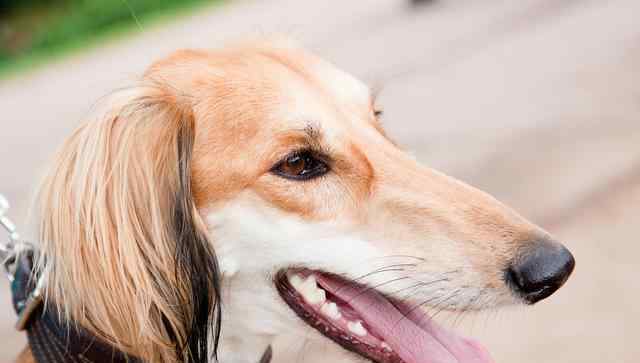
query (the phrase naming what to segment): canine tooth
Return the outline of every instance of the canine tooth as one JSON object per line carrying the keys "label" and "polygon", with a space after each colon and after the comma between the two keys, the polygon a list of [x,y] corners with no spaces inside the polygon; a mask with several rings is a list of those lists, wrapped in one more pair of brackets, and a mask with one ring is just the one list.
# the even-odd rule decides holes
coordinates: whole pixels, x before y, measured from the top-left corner
{"label": "canine tooth", "polygon": [[337,320],[341,318],[341,314],[337,306],[334,302],[329,302],[322,305],[321,309],[321,313],[333,320]]}
{"label": "canine tooth", "polygon": [[363,336],[367,335],[367,331],[363,326],[361,321],[357,321],[353,322],[348,322],[347,326],[350,332],[354,333],[354,334],[359,336]]}
{"label": "canine tooth", "polygon": [[315,305],[315,304],[319,305],[323,304],[326,300],[326,293],[323,289],[318,288],[315,276],[311,275],[300,285],[297,289],[303,297],[307,303]]}
{"label": "canine tooth", "polygon": [[289,282],[293,288],[294,287],[297,291],[300,288],[304,281],[303,280],[301,276],[297,274],[294,274],[289,276]]}
{"label": "canine tooth", "polygon": [[381,345],[382,349],[388,352],[392,352],[393,351],[391,347],[385,342],[382,342]]}
{"label": "canine tooth", "polygon": [[309,275],[304,281],[302,285],[302,288],[307,288],[311,290],[312,289],[317,289],[317,284],[316,277],[313,275]]}
{"label": "canine tooth", "polygon": [[325,291],[321,289],[316,289],[313,298],[309,299],[308,298],[308,303],[321,305],[322,303],[323,305],[326,300],[326,293]]}

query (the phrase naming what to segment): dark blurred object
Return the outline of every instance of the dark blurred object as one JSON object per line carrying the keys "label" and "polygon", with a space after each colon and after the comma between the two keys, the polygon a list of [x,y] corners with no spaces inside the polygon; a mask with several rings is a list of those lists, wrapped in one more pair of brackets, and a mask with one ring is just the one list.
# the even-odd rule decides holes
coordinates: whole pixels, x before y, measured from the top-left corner
{"label": "dark blurred object", "polygon": [[259,362],[260,363],[270,363],[272,359],[272,349],[271,345],[269,345],[263,355]]}
{"label": "dark blurred object", "polygon": [[429,4],[432,4],[436,2],[436,0],[410,0],[409,3],[413,6],[421,6]]}
{"label": "dark blurred object", "polygon": [[68,2],[65,0],[0,0],[0,17],[5,13],[3,12],[21,8],[27,8],[33,6],[39,6],[43,4],[49,4],[59,2],[57,3],[64,2]]}

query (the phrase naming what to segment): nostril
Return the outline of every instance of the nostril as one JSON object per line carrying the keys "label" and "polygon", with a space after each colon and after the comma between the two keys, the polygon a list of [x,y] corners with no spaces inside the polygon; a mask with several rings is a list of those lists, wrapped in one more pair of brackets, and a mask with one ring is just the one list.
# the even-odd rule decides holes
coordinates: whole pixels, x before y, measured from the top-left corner
{"label": "nostril", "polygon": [[541,242],[537,246],[522,257],[517,259],[505,272],[505,278],[507,282],[515,292],[522,296],[524,300],[530,303],[535,303],[551,295],[565,283],[573,270],[575,265],[575,261],[572,255],[567,249],[560,245],[548,242]]}
{"label": "nostril", "polygon": [[514,290],[519,291],[524,291],[526,288],[521,274],[512,266],[511,266],[507,269],[506,274],[506,278],[507,282]]}

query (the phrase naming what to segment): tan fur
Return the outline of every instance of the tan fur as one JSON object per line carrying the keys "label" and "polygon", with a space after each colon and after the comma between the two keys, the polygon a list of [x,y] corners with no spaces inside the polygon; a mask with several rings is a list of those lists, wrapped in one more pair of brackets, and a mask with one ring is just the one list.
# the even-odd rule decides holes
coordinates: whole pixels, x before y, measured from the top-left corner
{"label": "tan fur", "polygon": [[[181,51],[153,65],[138,86],[111,95],[104,108],[66,142],[41,190],[41,237],[45,257],[39,268],[47,273],[47,297],[64,308],[64,313],[103,339],[150,362],[173,362],[177,359],[160,317],[165,315],[178,332],[185,332],[184,317],[176,313],[173,305],[184,298],[189,282],[178,279],[171,264],[174,247],[165,225],[168,204],[176,183],[175,171],[168,167],[176,163],[172,142],[179,122],[194,122],[196,135],[191,178],[198,210],[224,205],[243,191],[252,191],[272,207],[309,221],[334,220],[373,237],[395,243],[380,247],[392,254],[439,255],[445,263],[471,266],[461,272],[461,281],[508,296],[500,272],[520,247],[545,234],[486,194],[418,164],[388,140],[374,116],[370,92],[356,80],[320,60],[289,45],[259,43],[217,51]],[[331,174],[299,184],[273,175],[268,170],[288,153],[302,147],[319,147],[328,152],[333,160]],[[307,131],[310,126],[317,132],[312,138]],[[435,242],[425,247],[424,236]],[[445,268],[436,264],[433,269]]]}
{"label": "tan fur", "polygon": [[[169,167],[178,163],[174,142],[180,123],[193,123],[192,115],[179,106],[175,96],[149,81],[150,86],[142,86],[114,95],[110,107],[77,131],[63,147],[51,175],[47,177],[41,191],[42,216],[40,234],[45,258],[40,260],[40,270],[47,275],[47,298],[63,308],[63,313],[108,342],[149,361],[158,362],[173,362],[173,348],[162,321],[163,315],[178,332],[184,332],[185,317],[177,314],[176,307],[184,300],[189,281],[177,276],[173,265],[174,243],[166,225],[170,218],[170,201],[174,196],[178,175]],[[178,338],[184,342],[185,335]]]}

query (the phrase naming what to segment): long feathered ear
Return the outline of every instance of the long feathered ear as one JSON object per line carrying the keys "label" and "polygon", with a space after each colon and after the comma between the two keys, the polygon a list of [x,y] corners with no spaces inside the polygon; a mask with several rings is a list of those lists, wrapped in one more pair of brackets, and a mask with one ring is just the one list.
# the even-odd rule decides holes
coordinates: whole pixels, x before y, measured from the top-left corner
{"label": "long feathered ear", "polygon": [[[194,119],[189,104],[161,84],[124,90],[113,95],[95,118],[76,131],[63,147],[40,191],[40,234],[44,254],[37,267],[47,276],[46,295],[68,318],[124,351],[150,362],[207,362],[215,354],[220,330],[220,277],[212,244],[207,241],[206,230],[194,203],[191,186],[191,158],[195,135]],[[209,353],[208,346],[213,342],[214,349]]]}

